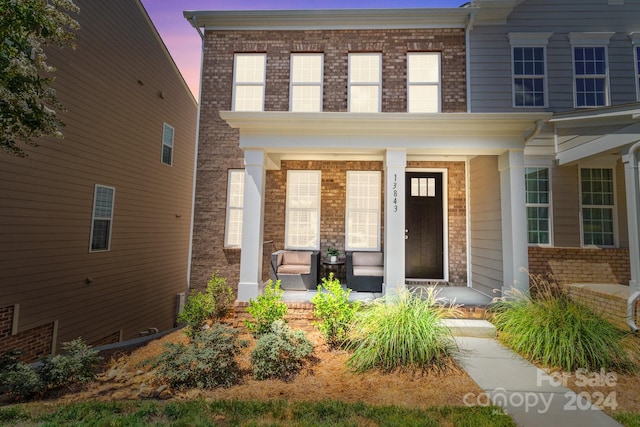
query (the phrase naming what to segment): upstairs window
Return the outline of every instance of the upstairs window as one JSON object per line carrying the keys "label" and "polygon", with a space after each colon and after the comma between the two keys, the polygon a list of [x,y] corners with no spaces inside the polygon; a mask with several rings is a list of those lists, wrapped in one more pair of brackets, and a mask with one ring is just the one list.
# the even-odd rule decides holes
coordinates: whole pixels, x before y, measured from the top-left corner
{"label": "upstairs window", "polygon": [[530,244],[550,244],[550,180],[548,168],[525,168],[526,203],[528,242]]}
{"label": "upstairs window", "polygon": [[574,61],[575,91],[576,107],[594,107],[607,105],[607,70],[606,51],[605,47],[574,47]]}
{"label": "upstairs window", "polygon": [[266,62],[266,54],[236,54],[234,60],[233,100],[233,111],[263,111],[264,107],[264,102]]}
{"label": "upstairs window", "polygon": [[634,46],[635,59],[636,87],[637,100],[640,101],[640,46]]}
{"label": "upstairs window", "polygon": [[518,47],[512,47],[513,67],[513,102],[515,107],[545,107],[546,103],[545,98],[545,49],[542,47]]}
{"label": "upstairs window", "polygon": [[227,202],[226,222],[225,233],[225,247],[236,248],[240,248],[242,240],[243,207],[244,195],[244,183],[245,171],[242,169],[229,170],[228,177]]}
{"label": "upstairs window", "polygon": [[168,165],[172,165],[172,161],[174,140],[174,128],[164,122],[163,127],[162,150],[162,163]]}
{"label": "upstairs window", "polygon": [[413,113],[435,113],[440,111],[441,88],[440,87],[441,76],[440,65],[440,53],[408,53],[407,56],[408,112]]}
{"label": "upstairs window", "polygon": [[348,58],[349,76],[348,103],[350,112],[381,112],[381,63],[382,55],[379,53],[351,53]]}
{"label": "upstairs window", "polygon": [[347,171],[346,208],[346,250],[380,250],[381,213],[381,173],[377,171]]}
{"label": "upstairs window", "polygon": [[286,214],[285,248],[290,249],[319,249],[320,211],[321,171],[288,170],[287,177]]}
{"label": "upstairs window", "polygon": [[291,54],[290,102],[290,111],[295,112],[318,112],[322,111],[323,76],[323,54]]}
{"label": "upstairs window", "polygon": [[90,252],[107,251],[110,249],[110,245],[113,217],[113,212],[115,192],[115,188],[101,185],[96,185],[94,191],[94,197],[92,219],[90,245]]}
{"label": "upstairs window", "polygon": [[581,200],[581,205],[583,240],[583,245],[610,246],[615,246],[614,223],[614,212],[615,202],[614,191],[615,187],[614,182],[613,169],[607,168],[580,168]]}

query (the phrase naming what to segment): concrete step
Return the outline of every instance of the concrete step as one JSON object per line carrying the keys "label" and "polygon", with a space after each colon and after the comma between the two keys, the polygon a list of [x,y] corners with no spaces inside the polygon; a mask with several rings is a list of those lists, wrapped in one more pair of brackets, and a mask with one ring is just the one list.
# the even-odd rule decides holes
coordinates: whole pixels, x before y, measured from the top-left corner
{"label": "concrete step", "polygon": [[449,328],[454,336],[463,337],[496,337],[496,327],[487,320],[475,319],[442,319],[443,324]]}

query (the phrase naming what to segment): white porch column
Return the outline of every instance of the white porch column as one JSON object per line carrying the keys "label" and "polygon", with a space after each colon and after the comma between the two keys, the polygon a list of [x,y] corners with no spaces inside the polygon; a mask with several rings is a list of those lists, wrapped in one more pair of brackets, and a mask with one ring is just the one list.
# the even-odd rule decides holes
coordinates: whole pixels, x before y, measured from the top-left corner
{"label": "white porch column", "polygon": [[384,213],[385,217],[384,238],[384,286],[382,291],[386,294],[394,293],[405,287],[405,184],[406,150],[387,150],[385,156],[385,208]]}
{"label": "white porch column", "polygon": [[266,157],[263,150],[244,150],[244,156],[245,170],[242,235],[240,266],[240,272],[237,301],[246,301],[257,298],[262,279],[263,231],[265,178],[266,174],[265,161]]}
{"label": "white porch column", "polygon": [[638,285],[640,280],[640,230],[639,217],[640,201],[638,197],[640,190],[640,186],[637,163],[634,157],[636,156],[635,144],[631,151],[622,156],[622,160],[624,165],[625,177],[626,200],[628,224],[629,250],[631,276],[630,285],[631,290],[638,289]]}
{"label": "white porch column", "polygon": [[500,175],[502,227],[503,291],[516,288],[526,293],[529,291],[528,264],[528,245],[526,219],[525,183],[524,168],[524,150],[509,150],[498,157],[498,167]]}

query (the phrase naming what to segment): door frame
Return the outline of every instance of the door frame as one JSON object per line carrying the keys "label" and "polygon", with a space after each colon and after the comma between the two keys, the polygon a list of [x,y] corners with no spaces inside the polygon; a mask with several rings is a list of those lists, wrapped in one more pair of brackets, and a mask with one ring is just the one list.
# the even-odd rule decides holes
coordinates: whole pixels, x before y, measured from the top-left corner
{"label": "door frame", "polygon": [[[443,201],[442,199],[443,219],[443,279],[428,279],[429,281],[440,282],[449,282],[449,246],[448,233],[449,229],[448,206],[448,168],[406,168],[405,173],[414,172],[419,172],[442,173],[442,193]],[[416,280],[409,277],[406,277],[406,280]]]}

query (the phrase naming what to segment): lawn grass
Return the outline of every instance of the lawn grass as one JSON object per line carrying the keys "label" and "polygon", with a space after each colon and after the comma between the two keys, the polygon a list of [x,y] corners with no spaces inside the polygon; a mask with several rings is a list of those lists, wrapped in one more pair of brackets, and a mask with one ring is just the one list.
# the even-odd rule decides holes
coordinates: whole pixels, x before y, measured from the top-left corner
{"label": "lawn grass", "polygon": [[197,400],[177,402],[144,401],[128,402],[87,402],[55,405],[43,403],[14,405],[0,408],[0,425],[7,426],[111,426],[258,426],[362,426],[367,425],[390,426],[436,426],[447,425],[465,427],[509,427],[517,425],[497,407],[435,407],[423,410],[391,406],[374,406],[361,403],[346,403],[337,401],[299,402],[280,400],[272,401],[240,400],[219,400],[211,401]]}
{"label": "lawn grass", "polygon": [[640,427],[640,414],[634,413],[620,413],[618,414],[614,414],[614,419],[626,427]]}

